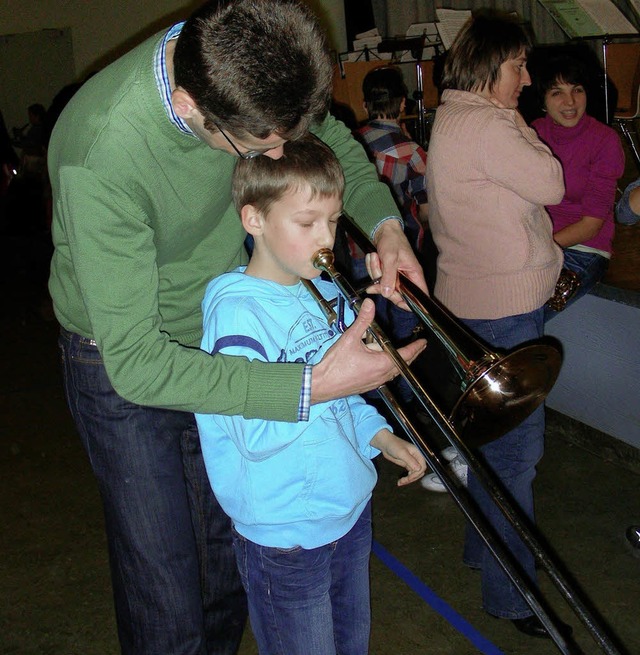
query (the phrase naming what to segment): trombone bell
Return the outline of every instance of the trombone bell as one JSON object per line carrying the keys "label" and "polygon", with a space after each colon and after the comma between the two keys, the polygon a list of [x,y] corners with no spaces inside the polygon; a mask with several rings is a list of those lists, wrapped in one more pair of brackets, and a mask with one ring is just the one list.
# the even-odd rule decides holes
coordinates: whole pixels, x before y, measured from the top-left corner
{"label": "trombone bell", "polygon": [[[456,371],[456,401],[445,401],[449,411],[439,406],[373,320],[368,331],[392,359],[413,392],[451,444],[455,447],[497,507],[501,511],[595,640],[608,655],[621,655],[577,593],[569,584],[503,490],[492,478],[472,449],[504,434],[520,423],[542,403],[556,380],[562,362],[558,347],[538,342],[521,346],[505,354],[490,351],[441,304],[423,292],[400,273],[398,289],[409,306],[444,347],[451,365]],[[381,397],[409,438],[420,450],[431,467],[440,477],[454,500],[544,627],[563,655],[576,652],[551,619],[510,555],[485,518],[465,492],[456,476],[435,455],[438,446],[429,441],[429,435],[419,432],[387,386],[379,387]],[[313,257],[314,266],[328,274],[338,289],[341,297],[357,312],[362,300],[335,268],[333,251],[321,250]],[[318,298],[319,292],[310,281],[302,281],[318,300],[329,323],[339,325],[340,321],[330,303]],[[352,236],[366,253],[375,248],[344,215],[340,220]]]}
{"label": "trombone bell", "polygon": [[[374,322],[368,330],[379,344],[393,359],[418,400],[437,423],[443,420],[471,447],[476,447],[500,437],[518,425],[542,403],[555,383],[561,364],[561,357],[557,348],[547,344],[533,344],[522,346],[506,354],[499,354],[488,349],[481,343],[440,303],[423,292],[404,275],[399,274],[398,289],[409,306],[422,322],[443,344],[459,377],[460,385],[456,399],[447,407],[439,407],[428,393],[414,372],[401,358],[386,336]],[[335,268],[333,251],[321,248],[313,257],[314,267],[328,274],[348,303],[357,313],[361,300],[351,286]]]}
{"label": "trombone bell", "polygon": [[522,347],[501,357],[483,373],[474,379],[458,399],[449,415],[449,419],[459,434],[470,447],[479,446],[503,435],[516,427],[543,402],[553,386],[560,370],[561,358],[559,351],[550,345],[536,344]]}

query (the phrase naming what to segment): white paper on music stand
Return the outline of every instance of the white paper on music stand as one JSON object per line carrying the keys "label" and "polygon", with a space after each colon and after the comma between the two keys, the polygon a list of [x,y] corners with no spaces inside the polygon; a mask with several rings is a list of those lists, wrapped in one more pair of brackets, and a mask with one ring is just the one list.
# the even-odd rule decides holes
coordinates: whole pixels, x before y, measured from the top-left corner
{"label": "white paper on music stand", "polygon": [[370,30],[356,34],[354,39],[365,39],[375,37],[380,37],[379,32],[377,28],[372,28]]}
{"label": "white paper on music stand", "polygon": [[411,37],[425,35],[428,41],[438,37],[438,31],[435,23],[431,22],[425,22],[421,23],[415,23],[410,25],[406,32],[406,37]]}
{"label": "white paper on music stand", "polygon": [[[424,47],[422,53],[422,60],[429,60],[433,58],[437,46],[442,45],[435,22],[424,22],[422,23],[415,23],[410,25],[406,32],[406,37],[411,38],[425,36]],[[409,51],[405,51],[400,58],[400,62],[410,62],[415,61],[413,54]]]}
{"label": "white paper on music stand", "polygon": [[466,21],[471,17],[472,13],[470,10],[456,10],[436,8],[436,13],[438,20],[436,25],[440,38],[445,49],[449,49],[458,33]]}
{"label": "white paper on music stand", "polygon": [[633,34],[638,33],[634,27],[614,4],[608,0],[540,0],[541,3],[567,35],[571,38],[601,36],[609,34]]}
{"label": "white paper on music stand", "polygon": [[636,17],[640,17],[640,0],[629,0],[629,4],[633,10],[636,16]]}
{"label": "white paper on music stand", "polygon": [[603,34],[632,34],[637,32],[635,28],[612,2],[605,0],[578,0],[578,2],[585,10],[604,31]]}

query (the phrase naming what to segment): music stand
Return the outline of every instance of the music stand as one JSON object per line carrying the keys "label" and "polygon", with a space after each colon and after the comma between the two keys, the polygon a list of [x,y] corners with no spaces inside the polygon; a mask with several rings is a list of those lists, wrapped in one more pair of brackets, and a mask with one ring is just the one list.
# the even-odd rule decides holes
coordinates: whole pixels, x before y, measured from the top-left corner
{"label": "music stand", "polygon": [[633,39],[633,34],[624,33],[622,34],[607,34],[579,37],[573,40],[586,41],[598,40],[601,41],[601,52],[603,71],[603,87],[605,110],[605,121],[607,125],[611,124],[616,107],[610,108],[609,91],[608,58],[608,46],[616,39],[624,38],[625,39]]}

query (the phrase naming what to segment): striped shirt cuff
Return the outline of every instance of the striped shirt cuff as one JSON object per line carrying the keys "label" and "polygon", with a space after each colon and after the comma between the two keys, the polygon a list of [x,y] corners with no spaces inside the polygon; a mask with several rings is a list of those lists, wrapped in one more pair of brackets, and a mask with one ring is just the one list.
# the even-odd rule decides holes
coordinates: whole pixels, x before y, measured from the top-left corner
{"label": "striped shirt cuff", "polygon": [[308,421],[310,413],[311,395],[312,366],[306,365],[303,370],[302,386],[298,411],[298,421]]}

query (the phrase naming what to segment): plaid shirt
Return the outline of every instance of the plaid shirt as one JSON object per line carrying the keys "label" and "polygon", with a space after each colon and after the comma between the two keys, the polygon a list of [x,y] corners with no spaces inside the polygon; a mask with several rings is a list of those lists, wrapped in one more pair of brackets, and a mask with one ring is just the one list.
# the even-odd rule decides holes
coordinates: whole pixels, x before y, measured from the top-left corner
{"label": "plaid shirt", "polygon": [[423,229],[418,217],[418,205],[427,203],[426,175],[426,151],[407,137],[395,121],[373,120],[358,130],[355,135],[362,143],[376,167],[381,180],[388,184],[393,193],[405,224],[405,233],[414,247],[418,249],[422,246]]}

